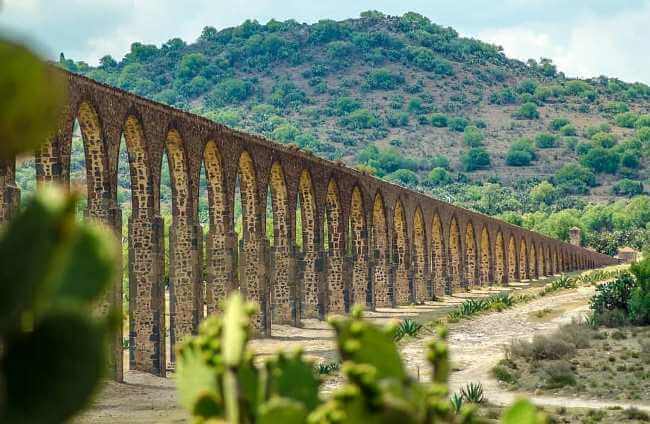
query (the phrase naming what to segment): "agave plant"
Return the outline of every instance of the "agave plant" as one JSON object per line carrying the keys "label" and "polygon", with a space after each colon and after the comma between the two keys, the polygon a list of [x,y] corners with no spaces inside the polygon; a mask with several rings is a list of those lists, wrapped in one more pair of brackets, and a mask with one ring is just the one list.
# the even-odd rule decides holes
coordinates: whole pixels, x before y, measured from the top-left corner
{"label": "agave plant", "polygon": [[401,340],[404,336],[416,337],[421,329],[423,325],[411,319],[404,319],[399,325],[396,330],[394,338],[395,341]]}
{"label": "agave plant", "polygon": [[454,413],[459,414],[462,408],[464,401],[463,403],[463,398],[462,394],[456,393],[454,393],[450,398],[450,402],[452,409]]}
{"label": "agave plant", "polygon": [[468,402],[477,404],[482,403],[485,401],[484,391],[481,383],[470,383],[461,389],[461,395],[464,400]]}
{"label": "agave plant", "polygon": [[320,375],[329,375],[339,370],[340,368],[340,363],[338,362],[323,362],[316,365],[316,372]]}

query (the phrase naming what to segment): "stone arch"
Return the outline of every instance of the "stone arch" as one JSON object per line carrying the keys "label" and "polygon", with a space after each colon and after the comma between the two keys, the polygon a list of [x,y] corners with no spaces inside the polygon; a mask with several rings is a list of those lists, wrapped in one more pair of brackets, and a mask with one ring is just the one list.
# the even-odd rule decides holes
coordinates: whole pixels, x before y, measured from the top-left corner
{"label": "stone arch", "polygon": [[280,163],[276,161],[272,165],[269,180],[269,186],[271,195],[273,223],[273,246],[271,254],[272,259],[270,303],[271,322],[288,323],[296,319],[294,312],[295,290],[292,290],[290,278],[291,257],[289,204],[288,199],[288,192],[284,172]]}
{"label": "stone arch", "polygon": [[480,256],[481,254],[480,264],[479,281],[481,285],[483,285],[491,283],[490,274],[490,264],[491,260],[490,241],[489,234],[486,226],[484,226],[481,232],[480,247]]}
{"label": "stone arch", "polygon": [[448,256],[450,261],[448,270],[449,272],[450,286],[448,289],[448,293],[453,293],[461,288],[461,277],[463,269],[461,255],[461,244],[460,233],[457,221],[453,216],[450,222],[448,234],[449,234],[448,246],[449,252]]}
{"label": "stone arch", "polygon": [[517,270],[518,268],[518,261],[517,257],[515,237],[511,234],[508,246],[508,281],[511,282],[517,281],[519,279]]}
{"label": "stone arch", "polygon": [[498,284],[504,284],[506,281],[505,258],[505,253],[503,235],[500,229],[497,233],[495,243],[494,277],[495,283]]}
{"label": "stone arch", "polygon": [[207,313],[213,314],[221,311],[221,304],[227,293],[235,287],[232,287],[233,279],[232,256],[228,254],[227,236],[232,230],[228,224],[228,216],[226,205],[223,160],[216,143],[211,140],[206,144],[203,154],[203,164],[205,171],[207,184],[209,215],[209,227],[206,245],[206,264],[207,270],[206,293]]}
{"label": "stone arch", "polygon": [[344,246],[343,237],[343,232],[342,211],[338,188],[335,181],[331,179],[328,184],[326,199],[326,207],[328,230],[329,244],[329,248],[327,260],[327,272],[326,276],[327,284],[327,313],[344,313],[346,309],[344,294],[345,288],[343,277],[343,250]]}
{"label": "stone arch", "polygon": [[153,190],[145,137],[141,123],[135,116],[129,115],[125,120],[122,131],[128,155],[130,178],[132,211],[128,221],[129,272],[129,344],[131,368],[164,376],[166,371],[165,306],[162,259],[162,242],[163,232],[162,223],[153,217]]}
{"label": "stone arch", "polygon": [[424,219],[420,207],[417,207],[413,219],[413,240],[414,256],[413,260],[414,270],[413,282],[414,290],[414,299],[416,303],[422,303],[431,297],[426,282],[426,237]]}
{"label": "stone arch", "polygon": [[432,220],[431,238],[432,242],[431,249],[432,278],[433,284],[432,291],[435,296],[441,296],[445,294],[446,285],[445,270],[445,251],[442,224],[439,215],[435,213]]}
{"label": "stone arch", "polygon": [[244,151],[239,155],[238,166],[238,173],[240,180],[240,188],[242,211],[242,237],[239,255],[239,286],[240,290],[247,300],[259,306],[260,312],[253,318],[253,325],[256,330],[262,330],[267,328],[266,304],[267,300],[263,281],[264,275],[263,262],[263,232],[260,213],[257,177],[253,160],[248,151]]}
{"label": "stone arch", "polygon": [[520,281],[526,280],[531,278],[529,273],[528,262],[528,251],[526,239],[522,237],[520,241],[519,264]]}
{"label": "stone arch", "polygon": [[[84,146],[86,174],[87,206],[87,213],[89,217],[93,217],[105,220],[108,218],[108,208],[106,203],[109,198],[108,194],[109,188],[107,178],[107,157],[105,144],[99,116],[96,111],[89,102],[83,101],[79,106],[77,113],[77,118],[81,132]],[[64,162],[69,166],[70,162],[69,156]],[[70,146],[64,146],[69,155]],[[62,171],[69,175],[69,169]],[[71,143],[71,137],[67,141]]]}
{"label": "stone arch", "polygon": [[529,274],[529,279],[533,280],[538,278],[538,274],[537,251],[536,245],[534,241],[531,241],[529,249],[529,269],[528,276]]}
{"label": "stone arch", "polygon": [[184,141],[177,130],[171,129],[167,134],[165,145],[168,159],[171,180],[172,202],[172,221],[169,233],[169,259],[170,333],[172,346],[186,337],[196,332],[199,321],[202,317],[203,309],[202,291],[199,280],[194,274],[196,269],[194,261],[197,253],[193,247],[194,231],[192,225],[193,219],[190,209],[191,202],[189,196],[189,178],[186,153]]}
{"label": "stone arch", "polygon": [[393,297],[397,305],[401,305],[408,304],[413,298],[409,285],[408,252],[409,248],[406,217],[401,201],[398,200],[395,205],[393,220],[393,264],[395,271],[394,288]]}
{"label": "stone arch", "polygon": [[373,284],[373,288],[374,306],[383,307],[391,306],[391,302],[390,287],[388,273],[388,244],[387,223],[384,202],[382,195],[378,192],[375,196],[373,204],[372,219],[372,238],[373,260],[373,274],[372,278]]}
{"label": "stone arch", "polygon": [[352,190],[350,212],[350,242],[352,246],[352,259],[353,263],[352,278],[351,303],[354,304],[372,306],[372,300],[368,293],[372,293],[372,287],[368,287],[368,262],[366,253],[368,248],[367,232],[362,193],[356,185]]}
{"label": "stone arch", "polygon": [[477,260],[478,256],[477,251],[476,237],[473,223],[469,221],[466,226],[465,233],[465,281],[466,287],[470,288],[476,285],[477,265]]}
{"label": "stone arch", "polygon": [[315,198],[311,175],[308,170],[303,170],[300,177],[299,188],[302,229],[302,289],[303,293],[301,309],[303,318],[318,318],[322,316],[321,305],[321,292],[318,265],[319,251],[318,247],[319,243],[319,235],[317,231],[316,215],[317,217]]}

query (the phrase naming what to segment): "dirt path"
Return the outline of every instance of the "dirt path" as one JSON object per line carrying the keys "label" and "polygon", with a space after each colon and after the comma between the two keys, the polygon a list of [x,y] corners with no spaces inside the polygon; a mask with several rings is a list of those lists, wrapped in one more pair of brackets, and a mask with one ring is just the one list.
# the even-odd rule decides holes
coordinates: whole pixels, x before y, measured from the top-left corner
{"label": "dirt path", "polygon": [[[517,396],[526,396],[539,405],[573,407],[578,408],[635,407],[650,412],[650,404],[639,402],[626,402],[546,396],[538,396],[504,390],[491,375],[491,369],[504,355],[503,346],[515,338],[551,332],[562,324],[584,316],[588,309],[588,301],[594,290],[591,286],[541,298],[500,313],[494,313],[483,315],[471,320],[466,320],[451,326],[449,340],[453,371],[450,380],[450,389],[453,393],[469,382],[482,382],[486,396],[491,403],[499,405],[511,404]],[[418,339],[404,346],[403,353],[407,364],[414,375],[420,375],[422,379],[429,378],[429,368],[425,360],[426,340]],[[545,311],[543,318],[538,318],[536,311]]]}
{"label": "dirt path", "polygon": [[[499,405],[511,403],[518,394],[501,389],[490,373],[491,368],[503,357],[503,345],[514,338],[541,333],[550,332],[563,323],[584,315],[594,288],[582,288],[541,298],[500,313],[485,314],[471,320],[464,320],[451,326],[449,340],[454,371],[451,377],[451,388],[454,392],[462,385],[472,382],[481,382],[490,401]],[[189,417],[178,405],[173,378],[161,378],[129,370],[126,374],[126,384],[107,382],[88,411],[78,418],[74,423],[174,423],[187,422]],[[325,322],[314,320],[306,320],[303,327],[273,326],[273,338],[253,340],[250,347],[262,358],[281,350],[302,349],[307,357],[317,362],[328,362],[336,359],[333,333]],[[395,308],[387,308],[365,314],[374,321],[381,322],[394,318],[413,317],[421,321],[427,321],[444,315],[468,297],[480,297],[488,295],[501,289],[483,289],[457,295],[427,305]],[[601,408],[611,406],[635,406],[641,409],[650,410],[650,405],[611,401],[559,398],[548,396],[532,396],[532,400],[541,405],[554,405],[570,407]],[[422,379],[428,378],[429,368],[425,360],[426,336],[404,345],[402,349],[405,362],[414,376],[420,375]],[[339,377],[327,380],[322,392],[328,393],[340,383]],[[535,311],[545,310],[542,318],[538,318]],[[529,285],[523,284],[510,289],[525,289]]]}

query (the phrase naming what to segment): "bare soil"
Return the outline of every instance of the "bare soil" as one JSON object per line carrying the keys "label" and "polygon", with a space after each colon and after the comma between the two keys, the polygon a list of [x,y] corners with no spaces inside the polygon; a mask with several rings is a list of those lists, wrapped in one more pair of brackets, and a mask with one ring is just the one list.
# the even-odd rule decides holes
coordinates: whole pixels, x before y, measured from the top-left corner
{"label": "bare soil", "polygon": [[[469,382],[481,382],[491,405],[495,407],[511,403],[519,393],[509,391],[492,377],[491,370],[503,356],[503,347],[513,339],[552,331],[562,324],[586,313],[588,300],[593,292],[592,286],[560,292],[542,297],[499,313],[488,313],[450,325],[449,341],[453,363],[450,390],[455,391]],[[188,416],[177,404],[173,378],[160,378],[133,371],[126,371],[126,384],[106,382],[90,409],[77,419],[76,423],[166,423],[187,422]],[[336,361],[337,357],[332,332],[324,321],[306,320],[303,327],[273,326],[272,338],[252,340],[251,346],[262,358],[281,350],[302,349],[315,363]],[[422,322],[429,322],[443,316],[468,297],[487,296],[503,288],[491,288],[454,295],[425,305],[383,309],[367,313],[369,319],[378,322],[409,317]],[[541,396],[523,393],[539,405],[575,408],[627,408],[631,406],[650,411],[650,403],[641,401],[636,402],[569,397]],[[401,345],[404,360],[413,375],[423,380],[429,378],[430,371],[425,358],[425,353],[428,336],[425,331],[421,337],[405,340]],[[333,376],[326,379],[323,389],[324,396],[340,383],[340,377]],[[521,284],[508,290],[532,291],[530,284]]]}

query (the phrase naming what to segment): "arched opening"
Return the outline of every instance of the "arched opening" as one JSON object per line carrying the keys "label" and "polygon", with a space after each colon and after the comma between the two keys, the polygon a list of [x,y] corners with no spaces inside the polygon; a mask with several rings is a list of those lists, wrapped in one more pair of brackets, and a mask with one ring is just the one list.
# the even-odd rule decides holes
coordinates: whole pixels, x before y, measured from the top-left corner
{"label": "arched opening", "polygon": [[432,235],[431,258],[433,277],[432,275],[433,284],[432,291],[435,296],[443,296],[446,290],[445,271],[445,258],[442,225],[439,215],[436,213],[432,220]]}
{"label": "arched opening", "polygon": [[[64,172],[69,178],[69,183],[71,192],[75,193],[79,198],[76,208],[76,216],[78,220],[84,219],[86,215],[88,206],[88,193],[90,189],[88,186],[88,171],[86,167],[85,140],[89,139],[85,136],[86,132],[82,134],[78,119],[74,119],[73,128],[70,147],[69,145],[70,156],[66,161],[69,165],[69,169]],[[90,128],[85,129],[92,134],[91,139],[95,137],[94,132],[100,130],[90,123]],[[87,120],[93,118],[86,116]]]}
{"label": "arched opening", "polygon": [[412,295],[409,285],[408,270],[408,250],[407,231],[405,213],[401,202],[397,201],[394,211],[393,228],[394,245],[393,262],[395,265],[395,283],[393,296],[397,305],[404,305],[410,303]]}
{"label": "arched opening", "polygon": [[[289,272],[291,252],[289,240],[290,225],[288,194],[285,177],[280,163],[275,162],[271,168],[269,188],[272,213],[266,217],[272,218],[271,230],[272,234],[271,271],[271,322],[289,323],[297,319],[294,310],[295,288],[291,288]],[[269,225],[267,220],[267,235],[269,232]]]}
{"label": "arched opening", "polygon": [[505,270],[505,259],[504,242],[502,232],[498,231],[495,242],[495,260],[494,279],[497,284],[504,284],[506,275]]}
{"label": "arched opening", "polygon": [[508,245],[508,278],[509,282],[513,282],[518,280],[518,275],[517,270],[518,266],[516,250],[516,244],[514,236],[511,235]]}
{"label": "arched opening", "polygon": [[530,278],[528,267],[528,251],[526,242],[523,236],[520,241],[520,254],[519,263],[520,279],[521,281],[526,280]]}
{"label": "arched opening", "polygon": [[343,277],[343,241],[342,218],[341,206],[339,198],[338,188],[334,180],[330,180],[328,184],[326,199],[327,233],[327,237],[329,249],[327,255],[327,311],[329,313],[342,313],[346,311],[350,303],[345,301],[345,289]]}
{"label": "arched opening", "polygon": [[[234,289],[233,259],[228,251],[227,240],[227,235],[233,231],[229,224],[226,204],[223,165],[222,157],[214,141],[209,141],[205,147],[203,155],[203,170],[205,178],[207,193],[208,221],[208,233],[206,239],[206,294],[207,314],[213,314],[221,312],[222,302],[228,292]],[[201,184],[201,191],[206,191]],[[201,218],[202,223],[205,218]]]}
{"label": "arched opening", "polygon": [[372,223],[373,275],[373,286],[374,290],[373,295],[374,297],[373,302],[376,307],[386,307],[391,306],[391,296],[388,275],[388,246],[387,225],[383,198],[380,193],[377,193],[373,202]]}
{"label": "arched opening", "polygon": [[481,251],[480,272],[480,285],[490,284],[490,244],[489,235],[486,227],[484,226],[481,232],[480,253]]}
{"label": "arched opening", "polygon": [[259,306],[259,312],[253,320],[253,326],[258,330],[268,329],[267,316],[267,300],[262,279],[264,271],[262,266],[263,262],[263,234],[261,224],[259,199],[257,189],[257,179],[253,161],[248,152],[244,151],[240,156],[238,164],[238,175],[240,188],[242,220],[238,270],[240,291],[249,301]]}
{"label": "arched opening", "polygon": [[413,220],[413,242],[415,255],[414,260],[414,277],[413,275],[415,293],[414,298],[417,303],[422,303],[431,298],[432,294],[427,286],[425,278],[426,266],[426,238],[424,220],[421,209],[418,207],[415,212]]}
{"label": "arched opening", "polygon": [[449,249],[449,256],[450,260],[449,265],[450,283],[451,287],[448,289],[448,293],[450,294],[460,289],[461,287],[462,264],[461,263],[461,246],[460,233],[456,219],[452,218],[449,229],[449,239],[448,243]]}
{"label": "arched opening", "polygon": [[351,304],[372,306],[372,298],[370,294],[373,289],[372,284],[368,287],[368,262],[366,253],[368,248],[367,241],[367,233],[363,203],[363,199],[359,187],[354,187],[352,191],[350,213],[350,217],[348,241],[351,247],[351,252],[353,264],[352,277]]}
{"label": "arched opening", "polygon": [[529,253],[529,279],[533,280],[538,278],[537,255],[537,251],[535,243],[531,242]]}
{"label": "arched opening", "polygon": [[162,242],[163,236],[162,222],[153,216],[153,192],[144,134],[139,120],[130,115],[125,121],[118,162],[118,176],[128,171],[130,178],[119,178],[120,182],[117,191],[118,205],[131,204],[131,208],[122,209],[122,222],[127,225],[126,249],[128,253],[124,269],[128,276],[125,300],[128,304],[129,363],[130,368],[165,376],[170,349],[166,346],[168,324],[165,303],[165,273]]}
{"label": "arched opening", "polygon": [[[195,261],[197,253],[193,245],[194,234],[193,219],[190,207],[189,178],[184,142],[177,130],[170,130],[167,136],[166,143],[166,151],[167,161],[162,162],[168,164],[169,170],[162,171],[161,175],[168,174],[171,178],[171,224],[168,241],[169,266],[168,270],[169,282],[170,335],[172,348],[185,338],[195,333],[202,318],[203,308],[202,289],[200,281],[195,274],[196,268]],[[161,181],[161,204],[163,201],[163,193],[162,186],[166,186],[166,181]]]}
{"label": "arched opening", "polygon": [[[316,209],[314,192],[311,177],[308,171],[304,170],[301,175],[299,183],[301,229],[303,261],[302,268],[303,293],[301,309],[303,318],[317,318],[321,317],[321,309],[320,300],[321,296],[318,271],[318,238],[316,220]],[[295,232],[299,231],[297,224]]]}
{"label": "arched opening", "polygon": [[475,231],[473,224],[470,221],[466,226],[465,249],[466,248],[465,280],[466,288],[472,288],[476,283],[477,259]]}

